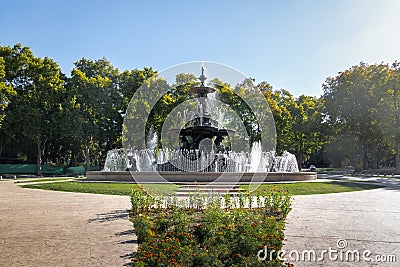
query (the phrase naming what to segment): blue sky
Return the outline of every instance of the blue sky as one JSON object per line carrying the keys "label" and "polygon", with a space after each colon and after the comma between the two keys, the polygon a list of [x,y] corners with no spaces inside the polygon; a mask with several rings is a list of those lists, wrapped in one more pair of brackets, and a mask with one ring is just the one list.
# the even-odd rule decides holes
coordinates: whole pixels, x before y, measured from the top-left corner
{"label": "blue sky", "polygon": [[104,57],[121,70],[150,66],[159,71],[174,65],[191,61],[210,61],[226,64],[259,81],[267,81],[276,89],[285,88],[295,95],[308,94],[318,96],[322,94],[322,84],[326,78],[363,61],[371,64],[380,62],[391,63],[400,58],[400,0],[334,0],[230,1],[224,0],[182,1],[163,0],[144,1],[104,1],[84,0],[80,1],[50,0],[0,0],[0,45],[12,45],[19,43],[30,47],[36,56],[53,58],[68,76],[75,62],[82,57],[93,59]]}

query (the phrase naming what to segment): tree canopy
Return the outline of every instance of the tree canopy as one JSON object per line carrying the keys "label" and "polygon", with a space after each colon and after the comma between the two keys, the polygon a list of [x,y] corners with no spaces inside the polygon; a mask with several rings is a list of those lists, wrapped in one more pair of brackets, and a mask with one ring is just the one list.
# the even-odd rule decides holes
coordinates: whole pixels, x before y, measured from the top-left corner
{"label": "tree canopy", "polygon": [[[39,175],[42,163],[61,165],[84,164],[88,170],[90,165],[103,165],[108,150],[122,147],[123,119],[128,118],[134,120],[148,119],[145,127],[148,132],[151,127],[160,134],[167,117],[175,108],[188,101],[192,96],[187,91],[199,81],[192,73],[179,73],[174,84],[168,85],[151,67],[120,71],[105,58],[95,60],[82,58],[76,62],[69,76],[65,75],[55,61],[47,57],[36,57],[28,47],[18,44],[13,46],[0,46],[0,163],[19,162],[37,163]],[[334,77],[328,77],[322,87],[324,94],[320,97],[306,95],[294,96],[286,89],[275,90],[267,81],[256,82],[249,77],[240,84],[232,85],[217,79],[211,80],[218,99],[234,111],[227,124],[235,125],[235,120],[240,120],[245,130],[232,137],[233,142],[240,137],[245,137],[251,142],[257,141],[268,131],[267,141],[276,145],[276,150],[279,155],[285,150],[295,154],[299,165],[314,164],[321,166],[352,166],[358,169],[395,168],[400,174],[400,63],[396,62],[390,65],[385,63],[370,65],[362,63],[340,72]],[[144,114],[150,114],[149,118],[138,118],[140,112],[126,113],[134,95],[142,85],[146,88],[155,84],[166,92],[157,100],[153,107],[145,100],[136,103],[135,109],[142,109]],[[269,103],[267,109],[258,99],[260,94]],[[148,91],[144,90],[140,92],[145,98]],[[179,115],[174,123],[181,123]],[[272,117],[274,121],[273,125],[269,124]],[[262,125],[270,125],[268,130]]]}
{"label": "tree canopy", "polygon": [[[340,142],[339,138],[346,140],[353,140],[353,144],[358,144],[352,151],[345,151],[341,152],[337,151],[342,149],[347,150],[351,150],[351,147],[342,147],[338,146],[337,150],[331,148],[332,153],[341,153],[344,161],[363,169],[378,168],[383,164],[388,166],[392,165],[395,158],[397,169],[399,165],[398,159],[399,149],[399,97],[398,88],[399,70],[397,62],[391,66],[383,64],[369,65],[361,62],[360,64],[342,72],[335,77],[328,78],[323,86],[324,92],[323,98],[324,102],[324,114],[326,123],[332,130],[334,143]],[[359,151],[358,155],[352,152]]]}

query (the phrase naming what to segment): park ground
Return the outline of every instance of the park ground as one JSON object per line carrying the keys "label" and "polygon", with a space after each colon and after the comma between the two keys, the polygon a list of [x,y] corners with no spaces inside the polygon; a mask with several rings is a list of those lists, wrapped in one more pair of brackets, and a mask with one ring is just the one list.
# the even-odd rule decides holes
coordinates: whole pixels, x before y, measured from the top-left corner
{"label": "park ground", "polygon": [[[120,266],[127,265],[136,246],[135,237],[127,212],[130,207],[129,197],[123,196],[47,191],[22,188],[11,181],[1,181],[0,186],[0,252],[0,266]],[[329,194],[299,195],[294,197],[293,208],[288,217],[285,233],[284,250],[302,252],[306,250],[315,250],[318,258],[321,250],[336,249],[338,240],[344,240],[348,244],[343,250],[359,250],[362,254],[366,249],[372,252],[372,257],[379,255],[395,255],[397,263],[364,262],[362,258],[359,262],[347,262],[331,259],[326,254],[323,261],[300,260],[289,260],[297,266],[396,266],[400,260],[400,228],[398,224],[400,217],[400,179],[380,178],[368,178],[367,182],[378,183],[386,187],[369,190]]]}
{"label": "park ground", "polygon": [[[400,259],[400,203],[400,179],[376,178],[372,177],[364,180],[385,185],[385,187],[371,190],[322,195],[295,196],[292,210],[288,215],[285,233],[285,244],[283,249],[287,251],[286,257],[297,266],[398,266]],[[310,260],[305,252],[311,250],[316,252],[316,260]],[[299,255],[297,262],[290,259],[289,251],[292,251],[293,258],[297,257],[296,251]],[[330,257],[328,253],[322,254],[323,250],[331,249],[332,253]],[[359,253],[360,258],[352,257],[353,252]],[[306,256],[302,261],[302,254]]]}
{"label": "park ground", "polygon": [[132,225],[129,221],[127,211],[130,207],[129,197],[93,194],[49,191],[20,188],[11,181],[2,181],[0,185],[0,266],[122,266],[130,261],[130,256],[134,249],[134,244],[135,237],[132,230]]}

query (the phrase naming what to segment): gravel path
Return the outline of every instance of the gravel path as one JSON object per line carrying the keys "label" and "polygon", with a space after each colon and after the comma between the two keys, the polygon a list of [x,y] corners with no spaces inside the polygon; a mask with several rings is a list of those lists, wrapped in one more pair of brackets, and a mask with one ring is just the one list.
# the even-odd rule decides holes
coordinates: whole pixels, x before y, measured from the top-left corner
{"label": "gravel path", "polygon": [[122,266],[130,262],[130,255],[134,250],[136,245],[132,225],[128,220],[127,210],[130,206],[129,197],[76,193],[60,192],[21,188],[8,181],[0,181],[0,266]]}
{"label": "gravel path", "polygon": [[[295,249],[299,254],[299,262],[292,259],[297,257],[296,252],[287,253],[286,257],[296,266],[399,266],[400,262],[400,180],[390,179],[378,182],[386,183],[386,188],[355,192],[321,195],[295,196],[293,209],[288,215],[285,233],[286,238],[284,248],[288,252]],[[316,260],[310,260],[305,250],[312,250],[316,252]],[[355,249],[359,254],[360,261],[357,260]],[[387,262],[393,261],[392,254],[396,257],[396,262]],[[331,247],[331,255],[328,254]],[[329,251],[323,254],[323,250]],[[305,260],[301,260],[303,254]],[[323,261],[317,260],[323,258]]]}

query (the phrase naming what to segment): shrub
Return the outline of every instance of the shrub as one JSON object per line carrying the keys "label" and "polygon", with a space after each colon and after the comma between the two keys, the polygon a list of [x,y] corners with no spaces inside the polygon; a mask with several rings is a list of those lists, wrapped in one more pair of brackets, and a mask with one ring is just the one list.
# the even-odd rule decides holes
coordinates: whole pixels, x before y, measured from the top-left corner
{"label": "shrub", "polygon": [[257,252],[267,246],[269,251],[273,250],[277,251],[281,249],[284,236],[283,232],[285,218],[290,209],[290,197],[287,192],[275,191],[262,195],[240,194],[237,198],[217,195],[205,196],[197,194],[179,202],[176,198],[155,199],[147,195],[142,191],[132,192],[132,220],[138,240],[139,246],[132,263],[133,266],[283,266],[282,262],[277,259],[260,262],[257,257]]}
{"label": "shrub", "polygon": [[156,200],[145,192],[143,190],[134,188],[135,189],[132,189],[131,197],[132,213],[133,216],[136,216],[142,213],[150,210],[153,205],[155,205],[156,201]]}

